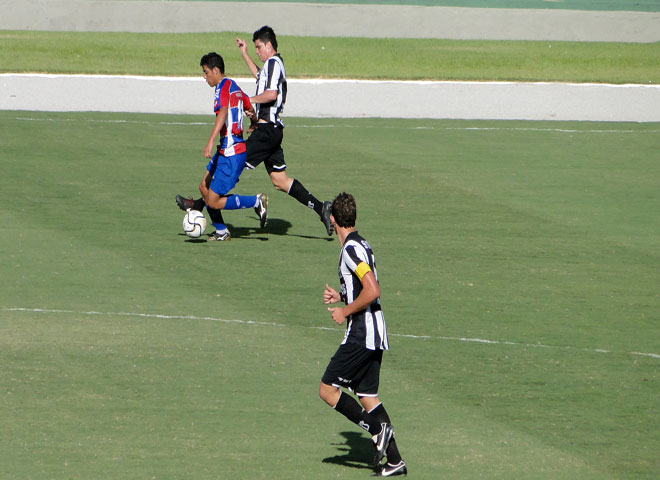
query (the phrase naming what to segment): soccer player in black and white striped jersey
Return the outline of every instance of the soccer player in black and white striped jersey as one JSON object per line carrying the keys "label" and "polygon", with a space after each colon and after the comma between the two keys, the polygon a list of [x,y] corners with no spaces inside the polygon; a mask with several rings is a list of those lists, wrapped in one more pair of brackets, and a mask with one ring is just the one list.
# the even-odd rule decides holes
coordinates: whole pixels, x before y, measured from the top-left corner
{"label": "soccer player in black and white striped jersey", "polygon": [[[380,302],[380,287],[378,281],[374,254],[367,240],[360,236],[355,228],[357,214],[354,196],[342,192],[332,201],[330,218],[341,246],[338,272],[341,286],[341,293],[326,284],[323,296],[324,303],[329,305],[343,301],[345,306],[328,308],[333,320],[340,325],[347,322],[346,330],[343,341],[330,361],[322,378],[319,388],[320,397],[334,409],[371,434],[376,448],[375,464],[377,468],[376,476],[394,476],[407,474],[407,468],[397,448],[390,419],[378,396],[379,377],[383,351],[389,349],[386,326]],[[359,402],[339,388],[347,388],[357,394]],[[384,465],[379,465],[384,455],[388,459]]]}
{"label": "soccer player in black and white striped jersey", "polygon": [[332,235],[332,225],[329,219],[330,213],[330,202],[321,202],[313,195],[296,179],[290,178],[287,174],[283,151],[281,147],[284,126],[280,117],[287,97],[287,84],[284,63],[277,50],[278,45],[275,33],[271,27],[263,26],[252,35],[257,55],[264,65],[260,70],[247,52],[246,41],[236,37],[236,43],[251,73],[257,80],[256,94],[250,100],[256,111],[256,128],[246,141],[247,153],[246,168],[254,168],[263,162],[275,188],[288,194],[317,213],[324,224],[328,235]]}

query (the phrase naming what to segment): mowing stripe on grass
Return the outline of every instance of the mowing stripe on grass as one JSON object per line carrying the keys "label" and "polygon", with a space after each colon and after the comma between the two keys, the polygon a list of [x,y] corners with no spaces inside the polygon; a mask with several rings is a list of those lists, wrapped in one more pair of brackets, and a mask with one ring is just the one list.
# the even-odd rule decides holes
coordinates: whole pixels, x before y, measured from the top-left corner
{"label": "mowing stripe on grass", "polygon": [[[92,316],[115,316],[177,320],[211,321],[216,322],[279,327],[291,327],[289,325],[272,322],[261,322],[248,320],[230,319],[225,319],[214,317],[204,317],[188,315],[172,315],[120,312],[79,311],[56,309],[30,308],[20,307],[3,307],[2,311],[53,314],[70,314]],[[523,343],[464,337],[432,336],[426,335],[398,334],[387,332],[393,337],[428,340],[434,340],[455,341],[479,344],[515,346],[582,351],[586,352],[608,354],[618,352],[602,349],[594,349],[565,346]],[[631,355],[642,356],[660,359],[660,354],[633,351],[625,353]],[[302,327],[317,330],[337,332],[337,328],[323,327]]]}
{"label": "mowing stripe on grass", "polygon": [[[521,131],[567,133],[587,133],[606,134],[619,133],[623,134],[634,133],[660,133],[660,129],[637,130],[629,129],[577,129],[555,128],[527,127],[453,127],[431,126],[414,126],[406,127],[398,126],[366,125],[361,128],[372,129],[370,128],[379,129],[410,130],[435,130],[458,131]],[[73,122],[80,121],[88,123],[131,124],[161,125],[182,126],[211,126],[214,122],[170,122],[162,121],[158,122],[117,119],[91,119],[15,117],[14,120],[21,121],[50,122]],[[353,125],[346,125],[324,124],[313,125],[297,124],[295,128],[340,128],[353,129]]]}

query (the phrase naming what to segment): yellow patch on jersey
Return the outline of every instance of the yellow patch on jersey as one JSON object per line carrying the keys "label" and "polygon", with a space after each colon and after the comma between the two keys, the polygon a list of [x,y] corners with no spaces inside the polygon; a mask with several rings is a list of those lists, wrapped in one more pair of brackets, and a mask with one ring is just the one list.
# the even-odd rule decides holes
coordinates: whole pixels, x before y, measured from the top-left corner
{"label": "yellow patch on jersey", "polygon": [[367,273],[371,272],[371,268],[370,267],[367,263],[363,262],[362,262],[356,266],[355,272],[359,279],[361,280]]}

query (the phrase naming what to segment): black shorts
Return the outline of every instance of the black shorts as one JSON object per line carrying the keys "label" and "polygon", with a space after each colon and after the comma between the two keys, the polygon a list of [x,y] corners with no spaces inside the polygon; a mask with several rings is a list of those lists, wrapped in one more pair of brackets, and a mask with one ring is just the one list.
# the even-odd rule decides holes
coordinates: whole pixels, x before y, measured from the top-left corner
{"label": "black shorts", "polygon": [[281,147],[283,136],[283,129],[270,123],[258,123],[256,128],[250,135],[246,141],[247,154],[246,165],[247,168],[256,168],[259,164],[263,162],[268,173],[270,174],[275,171],[286,171],[286,166],[283,151]]}
{"label": "black shorts", "polygon": [[362,345],[353,343],[347,343],[340,346],[330,361],[322,378],[323,384],[347,388],[353,391],[359,396],[377,396],[378,394],[380,372],[383,350],[370,350]]}

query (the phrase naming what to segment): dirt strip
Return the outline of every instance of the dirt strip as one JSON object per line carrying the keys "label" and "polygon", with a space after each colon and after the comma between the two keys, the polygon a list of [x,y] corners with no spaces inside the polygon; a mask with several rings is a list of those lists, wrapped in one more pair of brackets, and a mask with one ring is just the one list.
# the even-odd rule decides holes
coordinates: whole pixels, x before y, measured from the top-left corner
{"label": "dirt strip", "polygon": [[127,0],[0,0],[0,29],[19,30],[159,32],[173,33],[227,31],[251,32],[263,24],[271,25],[279,35],[326,36],[471,39],[639,42],[660,42],[660,12],[612,12],[564,10],[432,7],[396,5],[376,5],[228,2]]}
{"label": "dirt strip", "polygon": [[[479,82],[418,82],[335,80],[289,80],[289,93],[284,117],[304,117],[478,119],[560,120],[660,122],[660,85],[610,85],[594,84]],[[211,114],[212,91],[201,78],[168,77],[10,74],[1,74],[0,79],[0,110],[91,111],[187,114]],[[236,79],[246,92],[253,92],[255,87],[253,78]],[[419,102],[421,91],[425,102]],[[344,98],[339,104],[335,98]]]}

